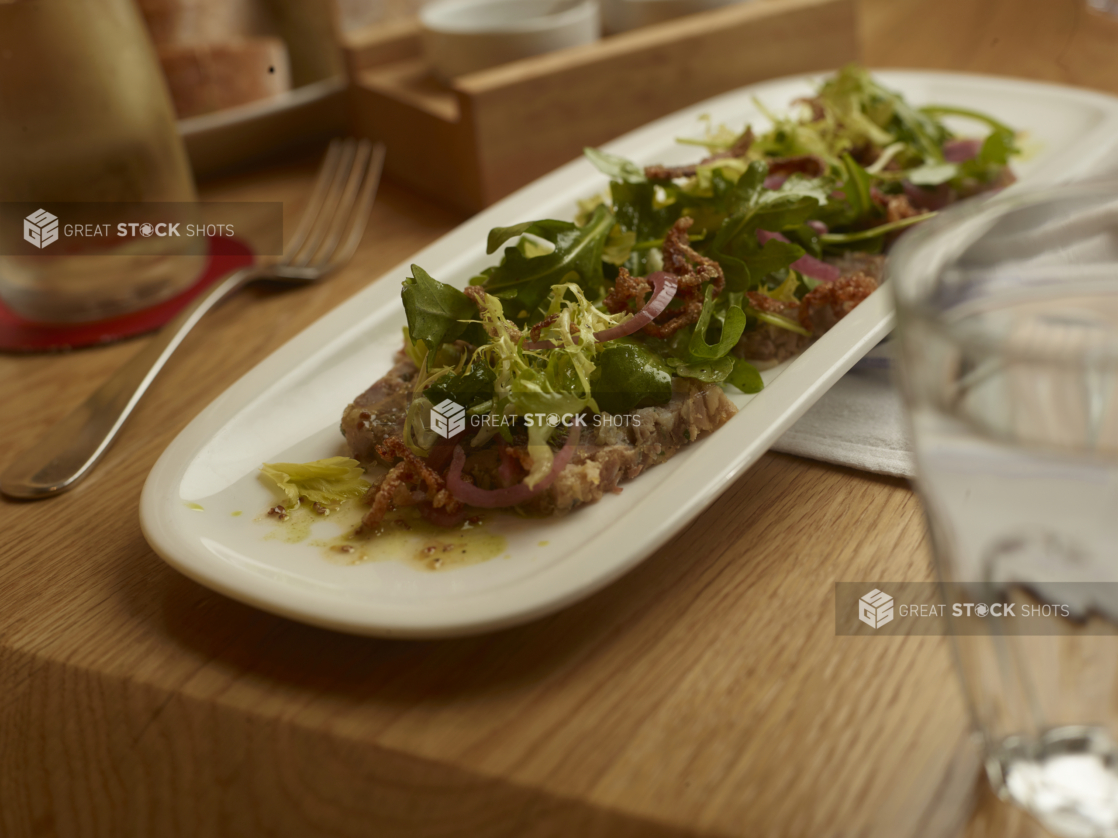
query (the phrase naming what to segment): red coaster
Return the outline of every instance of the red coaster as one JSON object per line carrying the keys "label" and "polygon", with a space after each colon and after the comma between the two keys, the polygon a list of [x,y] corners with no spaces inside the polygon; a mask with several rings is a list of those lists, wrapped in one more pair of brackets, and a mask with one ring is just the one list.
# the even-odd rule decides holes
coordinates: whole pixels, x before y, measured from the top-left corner
{"label": "red coaster", "polygon": [[99,321],[68,324],[44,324],[26,320],[10,310],[0,300],[0,352],[41,352],[66,350],[110,343],[156,330],[168,322],[205,289],[230,272],[253,263],[254,259],[251,249],[236,239],[212,237],[208,241],[208,261],[199,280],[184,292],[147,309]]}

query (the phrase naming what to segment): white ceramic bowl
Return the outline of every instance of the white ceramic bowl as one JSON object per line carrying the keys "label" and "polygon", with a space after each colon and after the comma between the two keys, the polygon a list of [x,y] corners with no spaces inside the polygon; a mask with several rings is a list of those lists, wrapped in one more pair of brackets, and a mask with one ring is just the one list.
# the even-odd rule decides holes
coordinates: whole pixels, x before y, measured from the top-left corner
{"label": "white ceramic bowl", "polygon": [[564,48],[591,43],[600,37],[601,27],[598,0],[437,0],[423,7],[420,13],[425,53],[437,75],[446,80],[481,69]]}
{"label": "white ceramic bowl", "polygon": [[602,14],[606,32],[612,34],[657,23],[674,18],[750,0],[603,0]]}

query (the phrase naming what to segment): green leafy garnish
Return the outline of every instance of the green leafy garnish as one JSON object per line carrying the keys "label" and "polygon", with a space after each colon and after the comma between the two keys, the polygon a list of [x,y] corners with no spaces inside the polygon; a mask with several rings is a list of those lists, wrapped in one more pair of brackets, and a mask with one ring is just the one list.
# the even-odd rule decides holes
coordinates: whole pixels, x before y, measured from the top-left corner
{"label": "green leafy garnish", "polygon": [[674,372],[677,376],[695,379],[707,383],[717,383],[726,380],[733,370],[735,359],[729,356],[710,361],[681,361],[677,359],[668,359],[667,363],[672,367]]}
{"label": "green leafy garnish", "polygon": [[615,222],[613,214],[606,205],[599,205],[583,228],[567,221],[541,220],[493,230],[489,235],[488,252],[493,253],[512,237],[529,234],[549,242],[554,246],[552,252],[530,258],[516,247],[506,247],[500,264],[488,269],[473,281],[503,300],[507,311],[519,321],[534,322],[542,318],[542,306],[549,296],[554,285],[572,282],[578,284],[588,296],[598,297],[602,292],[605,283],[602,265],[603,250]]}
{"label": "green leafy garnish", "polygon": [[[611,199],[617,223],[622,230],[633,234],[637,243],[659,240],[681,215],[682,204],[675,202],[664,205],[658,204],[655,197],[657,188],[650,182],[635,182],[613,181],[610,186]],[[643,275],[660,268],[659,244],[654,248],[634,249],[627,266],[634,275]]]}
{"label": "green leafy garnish", "polygon": [[452,373],[441,376],[424,391],[431,404],[437,404],[449,398],[462,406],[468,408],[492,398],[496,374],[492,368],[481,359],[476,359],[464,373]]}
{"label": "green leafy garnish", "polygon": [[689,350],[692,357],[698,360],[714,360],[727,355],[740,339],[745,328],[747,319],[741,307],[733,305],[727,309],[722,327],[721,336],[717,344],[711,345],[707,343],[705,337],[715,306],[715,302],[712,295],[712,288],[708,286],[705,293],[703,308],[689,343]]}
{"label": "green leafy garnish", "polygon": [[666,403],[672,396],[671,369],[658,355],[640,342],[630,339],[619,339],[609,343],[598,358],[598,373],[592,384],[592,395],[602,410],[616,414],[628,412],[637,408]]}
{"label": "green leafy garnish", "polygon": [[742,359],[735,359],[732,370],[725,380],[743,393],[752,394],[759,392],[763,389],[764,383],[758,370],[750,363]]}
{"label": "green leafy garnish", "polygon": [[[671,400],[673,378],[690,378],[756,394],[764,385],[757,368],[734,355],[751,329],[778,328],[810,339],[815,335],[797,319],[806,294],[821,283],[793,267],[805,255],[826,261],[848,251],[880,253],[895,235],[935,213],[909,214],[921,204],[919,188],[940,204],[1011,182],[1007,166],[1018,149],[1015,131],[994,118],[962,108],[942,106],[915,108],[860,67],[848,66],[825,81],[789,115],[778,115],[757,104],[773,125],[763,133],[707,124],[704,139],[682,141],[705,148],[709,155],[688,169],[674,169],[649,179],[642,164],[589,147],[585,157],[611,180],[608,192],[580,201],[575,223],[545,218],[491,229],[486,248],[501,259],[472,280],[487,293],[470,296],[439,282],[415,266],[404,286],[408,354],[419,368],[403,433],[406,445],[423,454],[439,440],[425,417],[431,405],[450,398],[476,417],[488,418],[467,444],[480,447],[499,433],[509,442],[527,435],[532,464],[526,483],[533,487],[550,469],[557,445],[551,425],[537,421],[539,415],[606,411],[619,414]],[[644,328],[602,344],[596,336],[620,326],[651,298],[636,279],[664,268],[665,259],[679,278],[677,294],[656,322],[672,328]],[[942,120],[943,116],[978,121],[984,140],[959,139]],[[681,235],[679,219],[686,219],[688,250],[664,243]],[[781,306],[760,305],[759,293]]]}
{"label": "green leafy garnish", "polygon": [[412,265],[412,275],[403,282],[402,298],[407,320],[408,334],[412,342],[422,341],[427,350],[428,367],[442,345],[460,339],[464,339],[476,345],[484,342],[484,334],[477,323],[477,309],[474,303],[461,291],[434,279],[418,265]]}
{"label": "green leafy garnish", "polygon": [[937,213],[929,212],[852,233],[838,234],[826,234],[820,237],[825,244],[841,245],[871,240],[909,227],[934,217]]}
{"label": "green leafy garnish", "polygon": [[593,165],[613,180],[629,183],[643,183],[647,181],[643,169],[627,159],[601,151],[591,147],[584,148],[584,154]]}

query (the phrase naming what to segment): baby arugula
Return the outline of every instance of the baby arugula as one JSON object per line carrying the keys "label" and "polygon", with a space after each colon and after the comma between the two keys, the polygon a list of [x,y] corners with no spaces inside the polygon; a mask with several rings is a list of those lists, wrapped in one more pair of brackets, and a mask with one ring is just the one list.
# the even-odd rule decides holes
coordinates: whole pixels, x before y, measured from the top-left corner
{"label": "baby arugula", "polygon": [[402,294],[409,336],[413,344],[422,341],[427,353],[427,367],[443,345],[461,339],[475,345],[485,343],[487,338],[483,328],[477,320],[477,307],[464,293],[433,278],[419,266],[412,265],[412,275],[404,280]]}
{"label": "baby arugula", "polygon": [[521,246],[506,247],[500,264],[487,269],[471,281],[502,300],[507,317],[519,323],[533,323],[543,318],[543,305],[551,295],[553,286],[569,282],[577,283],[589,298],[598,299],[604,294],[603,251],[615,221],[613,213],[607,206],[599,204],[586,224],[580,227],[571,222],[552,220],[534,221],[492,230],[488,236],[487,253],[493,253],[510,239],[531,236],[549,243],[552,248],[549,252],[540,252]]}

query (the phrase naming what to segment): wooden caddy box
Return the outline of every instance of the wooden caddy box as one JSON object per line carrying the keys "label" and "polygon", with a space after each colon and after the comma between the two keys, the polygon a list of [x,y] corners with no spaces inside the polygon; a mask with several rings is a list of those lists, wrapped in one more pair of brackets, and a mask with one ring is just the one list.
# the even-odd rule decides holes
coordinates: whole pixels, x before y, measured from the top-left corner
{"label": "wooden caddy box", "polygon": [[836,68],[859,57],[855,0],[755,0],[604,38],[593,44],[526,59],[459,77],[448,87],[435,79],[423,57],[418,24],[411,20],[387,26],[375,26],[347,35],[342,45],[349,79],[349,108],[353,132],[387,143],[386,170],[395,178],[444,203],[474,213],[581,154],[584,146],[597,146],[660,117],[710,97],[760,80]]}

